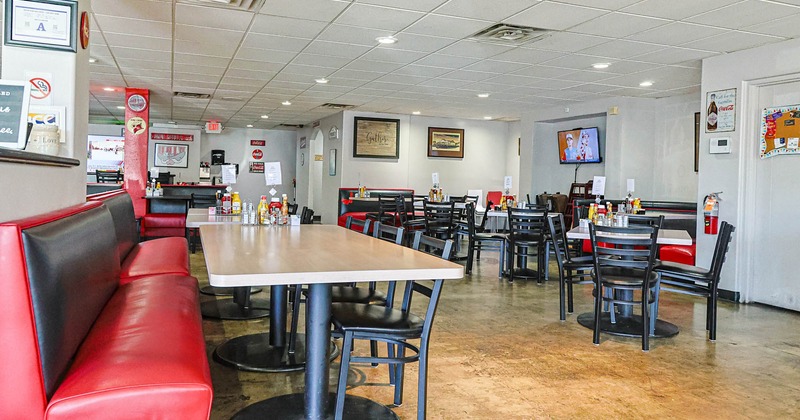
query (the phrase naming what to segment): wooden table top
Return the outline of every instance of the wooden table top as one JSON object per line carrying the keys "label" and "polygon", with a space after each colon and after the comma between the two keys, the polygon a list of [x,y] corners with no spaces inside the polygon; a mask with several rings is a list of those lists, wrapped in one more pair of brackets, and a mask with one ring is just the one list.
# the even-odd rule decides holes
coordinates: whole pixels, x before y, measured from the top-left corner
{"label": "wooden table top", "polygon": [[[657,243],[663,245],[692,245],[692,239],[688,232],[684,230],[666,229],[660,229],[658,234]],[[567,232],[567,238],[572,239],[590,239],[589,231],[588,228],[576,227]]]}
{"label": "wooden table top", "polygon": [[461,279],[464,273],[463,266],[417,251],[334,225],[264,226],[244,226],[236,224],[212,225],[207,224],[200,226],[201,237],[211,285],[219,287],[259,286],[292,284],[327,283],[429,279]]}

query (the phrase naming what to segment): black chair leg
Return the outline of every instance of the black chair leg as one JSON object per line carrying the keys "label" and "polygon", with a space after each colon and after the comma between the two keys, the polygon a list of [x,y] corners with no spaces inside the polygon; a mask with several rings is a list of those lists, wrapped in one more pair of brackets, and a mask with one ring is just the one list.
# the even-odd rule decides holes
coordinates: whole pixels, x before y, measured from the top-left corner
{"label": "black chair leg", "polygon": [[[567,283],[567,306],[569,314],[574,312],[573,285],[570,280]],[[572,280],[572,271],[568,269],[567,273],[567,277]]]}
{"label": "black chair leg", "polygon": [[[404,370],[405,364],[403,363],[396,364],[395,381],[394,385],[395,389],[394,396],[394,404],[399,407],[402,403],[403,394]],[[405,347],[398,345],[398,358],[403,358],[405,354]],[[421,370],[421,364],[420,367]]]}
{"label": "black chair leg", "polygon": [[648,290],[644,290],[642,296],[642,328],[643,326],[642,334],[642,350],[645,352],[649,352],[650,321],[649,314],[649,296],[650,292]]}
{"label": "black chair leg", "polygon": [[[475,254],[475,245],[473,241],[471,241],[470,240],[467,254],[467,258],[465,270],[465,274],[471,274],[472,270],[474,254]],[[478,256],[480,252],[480,250],[479,249],[478,252]]]}
{"label": "black chair leg", "polygon": [[[378,348],[377,341],[373,340],[370,340],[370,349],[371,357],[375,358],[376,357],[378,356]],[[373,367],[377,367],[379,363],[375,362],[374,362],[370,364]]]}
{"label": "black chair leg", "polygon": [[709,333],[709,341],[716,341],[717,314],[718,299],[716,295],[716,291],[712,291],[714,292],[711,299],[712,303],[711,304],[712,309],[711,312],[711,319]]}
{"label": "black chair leg", "polygon": [[335,420],[342,420],[343,416],[343,412],[346,393],[347,381],[348,374],[353,342],[353,338],[352,333],[347,333],[346,331],[343,338],[341,360],[336,396]]}
{"label": "black chair leg", "polygon": [[419,366],[418,390],[417,413],[418,411],[417,419],[425,419],[426,415],[427,384],[428,356],[428,347],[427,343],[421,343],[420,347]]}
{"label": "black chair leg", "polygon": [[299,284],[295,285],[294,297],[292,303],[292,317],[290,329],[290,336],[288,346],[288,353],[294,353],[296,348],[296,344],[298,332],[299,307],[302,296],[302,286]]}
{"label": "black chair leg", "polygon": [[565,291],[566,285],[564,276],[562,272],[559,272],[559,284],[560,316],[560,320],[564,321],[566,319],[565,308]]}
{"label": "black chair leg", "polygon": [[600,328],[601,310],[603,301],[602,286],[597,284],[596,289],[595,306],[594,310],[595,314],[594,323],[593,338],[593,342],[596,346],[600,344]]}

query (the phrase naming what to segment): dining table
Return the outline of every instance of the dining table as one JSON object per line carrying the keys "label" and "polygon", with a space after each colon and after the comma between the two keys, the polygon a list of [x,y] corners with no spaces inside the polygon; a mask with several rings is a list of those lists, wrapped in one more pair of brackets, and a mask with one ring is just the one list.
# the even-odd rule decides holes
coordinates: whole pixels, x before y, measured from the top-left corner
{"label": "dining table", "polygon": [[[641,316],[632,313],[633,309],[632,305],[615,305],[617,310],[616,318],[613,323],[609,312],[605,312],[601,315],[600,330],[608,334],[629,337],[641,337],[643,328]],[[659,229],[656,243],[660,245],[690,245],[694,242],[687,231],[678,229]],[[654,331],[651,336],[657,338],[671,337],[678,334],[679,330],[677,326],[661,319],[656,319]],[[589,228],[577,226],[567,232],[567,239],[590,240]],[[577,320],[579,324],[590,329],[594,327],[594,312],[589,312],[578,315]],[[628,290],[620,290],[615,293],[623,294],[622,300],[631,300],[633,291]]]}
{"label": "dining table", "polygon": [[[201,302],[201,312],[204,317],[229,320],[245,320],[262,318],[269,316],[269,303],[263,299],[251,298],[252,294],[260,292],[261,288],[224,288],[208,285],[200,289],[201,293],[208,295],[221,296],[234,296],[230,298]],[[190,249],[194,249],[192,241],[188,231],[191,229],[196,230],[204,225],[219,224],[241,224],[241,215],[227,214],[209,214],[208,208],[192,208],[187,211],[186,224],[187,233],[186,237],[190,239]]]}
{"label": "dining table", "polygon": [[[331,349],[331,284],[370,281],[386,282],[393,281],[435,279],[462,279],[464,271],[463,266],[405,247],[334,225],[254,226],[224,224],[220,225],[204,225],[200,227],[201,237],[210,283],[215,286],[228,287],[266,286],[281,291],[284,297],[287,285],[308,285],[304,355],[305,387],[304,392],[277,396],[253,404],[236,413],[235,419],[277,418],[296,419],[322,419],[333,418],[335,395],[329,392]],[[358,396],[346,395],[345,412],[348,418],[397,419],[396,414],[383,404]],[[286,329],[287,310],[285,298],[271,300],[270,330],[268,336],[269,346],[288,349]],[[298,341],[297,352],[302,347]]]}

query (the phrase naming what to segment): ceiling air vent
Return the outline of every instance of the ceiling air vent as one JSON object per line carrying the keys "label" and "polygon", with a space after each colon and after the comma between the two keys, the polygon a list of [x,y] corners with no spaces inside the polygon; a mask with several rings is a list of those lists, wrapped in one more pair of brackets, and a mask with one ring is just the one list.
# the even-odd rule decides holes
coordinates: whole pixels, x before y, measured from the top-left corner
{"label": "ceiling air vent", "polygon": [[550,31],[543,29],[531,27],[513,25],[500,23],[485,29],[471,36],[470,39],[485,42],[499,43],[509,45],[520,45],[525,44],[542,39],[549,35]]}
{"label": "ceiling air vent", "polygon": [[352,105],[342,104],[330,103],[326,103],[321,105],[322,108],[337,109],[349,109],[355,107]]}
{"label": "ceiling air vent", "polygon": [[191,99],[210,99],[212,95],[208,94],[195,93],[187,92],[174,92],[174,96],[177,97]]}
{"label": "ceiling air vent", "polygon": [[253,12],[258,12],[262,7],[265,0],[178,0],[178,3],[189,4],[193,4],[237,10]]}
{"label": "ceiling air vent", "polygon": [[282,123],[278,125],[282,127],[293,128],[302,128],[305,126],[302,124],[290,124]]}

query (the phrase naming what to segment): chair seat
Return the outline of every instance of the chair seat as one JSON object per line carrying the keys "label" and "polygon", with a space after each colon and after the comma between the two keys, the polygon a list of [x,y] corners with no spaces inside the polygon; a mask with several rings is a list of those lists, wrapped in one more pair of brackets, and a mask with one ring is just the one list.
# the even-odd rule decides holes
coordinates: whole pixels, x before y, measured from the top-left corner
{"label": "chair seat", "polygon": [[662,276],[672,276],[684,278],[691,280],[695,280],[708,281],[711,275],[709,270],[695,266],[667,261],[657,261],[654,267],[654,271],[662,273]]}
{"label": "chair seat", "polygon": [[339,286],[333,286],[331,298],[333,302],[361,303],[386,302],[386,295],[379,291],[361,287]]}
{"label": "chair seat", "polygon": [[383,306],[357,303],[333,303],[331,307],[332,321],[337,330],[349,330],[358,333],[390,334],[409,338],[421,336],[424,320],[417,316],[396,309]]}
{"label": "chair seat", "polygon": [[[603,284],[610,287],[622,288],[629,287],[641,287],[644,276],[644,271],[640,269],[613,267],[606,267],[601,269],[602,274]],[[655,287],[658,276],[657,272],[650,272],[650,283],[651,287]]]}
{"label": "chair seat", "polygon": [[502,234],[488,233],[476,233],[474,236],[475,240],[480,241],[503,241],[507,240],[507,235]]}

